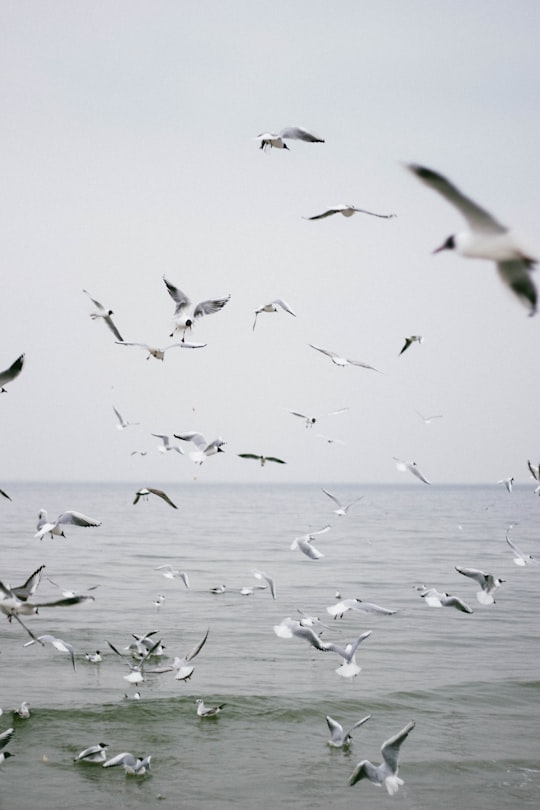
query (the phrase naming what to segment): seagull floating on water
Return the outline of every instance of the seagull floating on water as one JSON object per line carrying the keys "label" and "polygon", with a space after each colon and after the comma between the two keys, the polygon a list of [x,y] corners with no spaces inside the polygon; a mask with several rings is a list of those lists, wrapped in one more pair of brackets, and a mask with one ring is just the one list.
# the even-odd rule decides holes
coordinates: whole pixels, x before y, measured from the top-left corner
{"label": "seagull floating on water", "polygon": [[320,214],[304,218],[311,221],[322,219],[336,214],[340,214],[345,217],[348,218],[352,216],[356,213],[360,213],[386,219],[395,218],[396,214],[383,215],[362,209],[359,208],[351,204],[338,204]]}
{"label": "seagull floating on water", "polygon": [[360,361],[349,359],[339,355],[336,353],[316,346],[312,344],[309,344],[310,347],[318,351],[329,357],[334,364],[341,367],[345,367],[347,365],[351,365],[382,373],[377,369],[372,366]]}
{"label": "seagull floating on water", "polygon": [[190,309],[192,303],[185,293],[170,282],[163,275],[163,280],[169,294],[175,303],[174,322],[174,328],[169,337],[173,337],[175,333],[182,332],[182,342],[184,342],[186,332],[192,329],[195,321],[205,315],[213,314],[219,311],[226,305],[230,298],[230,293],[227,297],[202,301]]}
{"label": "seagull floating on water", "polygon": [[141,499],[147,502],[149,494],[154,494],[169,504],[172,508],[177,509],[177,507],[165,492],[159,489],[153,488],[142,488],[137,490],[133,503],[135,506],[139,501]]}
{"label": "seagull floating on water", "polygon": [[449,181],[443,176],[434,171],[416,164],[411,164],[407,167],[423,182],[442,196],[459,210],[466,220],[470,229],[450,236],[434,253],[451,248],[464,257],[487,259],[494,261],[501,279],[523,303],[529,306],[529,314],[534,316],[537,306],[537,289],[531,277],[531,272],[537,260],[523,251],[515,242],[508,228],[499,223],[494,217],[463,194]]}
{"label": "seagull floating on water", "polygon": [[345,748],[349,747],[352,740],[352,731],[364,724],[372,717],[368,715],[358,721],[345,732],[343,726],[329,715],[326,716],[326,721],[332,737],[328,741],[328,745],[335,748]]}
{"label": "seagull floating on water", "polygon": [[296,314],[290,306],[282,299],[278,298],[267,304],[261,306],[255,310],[255,317],[252,329],[255,330],[258,315],[261,313],[274,313],[279,311],[279,308],[291,315],[296,317]]}
{"label": "seagull floating on water", "polygon": [[362,779],[367,778],[378,787],[384,784],[389,794],[393,796],[404,783],[402,779],[398,777],[400,748],[402,744],[415,726],[415,722],[411,721],[398,733],[384,742],[381,748],[381,754],[384,761],[377,767],[367,760],[359,762],[350,777],[349,784],[352,786]]}
{"label": "seagull floating on water", "polygon": [[22,701],[19,707],[14,710],[14,715],[21,719],[28,719],[30,716],[30,704],[26,701]]}
{"label": "seagull floating on water", "polygon": [[106,761],[106,752],[108,745],[105,743],[101,742],[96,745],[87,748],[82,751],[74,758],[74,762],[79,762],[102,763]]}
{"label": "seagull floating on water", "polygon": [[62,527],[69,525],[84,527],[99,527],[102,523],[86,516],[80,512],[69,510],[62,513],[52,522],[48,521],[47,511],[43,509],[39,511],[39,517],[37,526],[38,532],[33,536],[41,540],[48,532],[52,538],[55,535],[66,538]]}
{"label": "seagull floating on water", "polygon": [[288,127],[283,129],[278,133],[261,133],[254,139],[260,141],[260,149],[264,151],[269,147],[288,150],[289,148],[284,141],[288,139],[300,140],[312,143],[325,143],[324,139],[300,127]]}
{"label": "seagull floating on water", "polygon": [[25,354],[23,353],[6,369],[0,373],[0,393],[8,393],[4,386],[14,380],[21,372],[24,364]]}
{"label": "seagull floating on water", "polygon": [[103,659],[99,650],[97,650],[93,653],[85,653],[85,658],[88,662],[96,664],[101,663]]}
{"label": "seagull floating on water", "polygon": [[197,709],[197,714],[198,716],[207,718],[211,717],[215,717],[219,714],[226,704],[225,703],[215,706],[206,706],[203,699],[196,699]]}
{"label": "seagull floating on water", "polygon": [[475,580],[480,585],[481,589],[476,595],[478,600],[481,604],[494,604],[493,592],[506,580],[495,577],[491,574],[487,574],[480,570],[458,566],[455,566],[455,570],[461,574]]}

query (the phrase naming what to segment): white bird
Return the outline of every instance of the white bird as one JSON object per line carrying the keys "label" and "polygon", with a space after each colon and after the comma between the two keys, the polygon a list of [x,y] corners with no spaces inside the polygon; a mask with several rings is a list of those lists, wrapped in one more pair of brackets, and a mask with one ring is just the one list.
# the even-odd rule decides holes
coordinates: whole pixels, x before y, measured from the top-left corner
{"label": "white bird", "polygon": [[225,442],[220,436],[209,443],[201,433],[195,432],[187,432],[189,433],[174,434],[174,437],[184,441],[191,441],[198,449],[189,453],[190,458],[197,464],[201,465],[205,459],[214,454],[224,452],[222,448]]}
{"label": "white bird", "polygon": [[535,559],[533,556],[524,552],[512,541],[511,541],[507,531],[506,537],[506,541],[509,546],[513,552],[514,556],[513,560],[515,564],[521,567],[525,566],[527,564],[531,563],[536,565],[540,565],[540,560]]}
{"label": "white bird", "polygon": [[302,413],[287,409],[289,413],[305,420],[305,428],[311,428],[322,416],[330,416],[340,414],[350,409],[347,407],[330,412],[313,416],[302,414]]}
{"label": "white bird", "polygon": [[228,587],[224,584],[210,588],[210,592],[215,595],[219,595],[225,593]]}
{"label": "white bird", "polygon": [[151,755],[142,758],[136,757],[132,754],[128,752],[123,752],[103,763],[103,768],[113,767],[122,765],[128,775],[133,775],[142,776],[150,769]]}
{"label": "white bird", "polygon": [[185,335],[187,331],[192,329],[195,321],[205,315],[213,314],[221,310],[230,299],[230,293],[226,298],[211,299],[200,302],[193,307],[191,302],[185,293],[170,282],[163,275],[163,280],[169,294],[175,303],[174,322],[174,328],[170,336],[171,337],[178,332],[182,332],[182,342],[185,342]]}
{"label": "white bird", "polygon": [[206,706],[203,699],[196,699],[197,709],[197,715],[201,717],[216,717],[221,711],[226,704],[225,703],[215,706]]}
{"label": "white bird", "polygon": [[412,163],[408,168],[423,182],[441,195],[459,210],[467,222],[469,229],[450,236],[434,253],[447,249],[454,249],[459,254],[465,257],[487,259],[495,262],[500,278],[529,309],[529,315],[536,313],[537,302],[537,289],[531,277],[531,272],[537,260],[526,253],[518,246],[508,228],[499,223],[494,217],[463,194],[443,176],[427,168]]}
{"label": "white bird", "polygon": [[[136,657],[140,660],[136,666],[128,662],[127,665],[130,670],[129,674],[122,677],[131,684],[139,684],[144,681],[143,668],[146,661],[154,652],[160,648],[162,644],[161,640],[152,643],[152,646],[147,648],[143,643],[151,634],[147,634],[147,636],[136,639],[135,649],[131,652],[136,652]],[[121,658],[126,658],[110,641],[106,641],[110,648]]]}
{"label": "white bird", "polygon": [[254,586],[244,586],[239,589],[239,593],[244,596],[250,596],[254,595],[255,590],[262,590],[266,589],[267,585],[256,585]]}
{"label": "white bird", "polygon": [[326,718],[327,724],[331,734],[331,737],[328,741],[328,745],[335,748],[345,748],[349,747],[352,740],[352,731],[364,724],[372,717],[368,715],[358,721],[345,732],[343,726],[329,715],[327,715]]}
{"label": "white bird", "polygon": [[389,609],[380,606],[370,602],[366,602],[358,598],[343,599],[337,603],[326,608],[327,612],[335,619],[341,619],[348,610],[351,610],[372,615],[393,615],[398,612],[397,610]]}
{"label": "white bird", "polygon": [[0,393],[8,393],[4,386],[14,380],[21,372],[24,364],[25,354],[23,353],[6,369],[0,372]]}
{"label": "white bird", "polygon": [[329,357],[334,364],[340,367],[344,367],[347,365],[351,365],[382,373],[377,369],[372,366],[360,361],[346,358],[334,352],[316,346],[312,344],[309,344],[310,347],[320,352]]}
{"label": "white bird", "polygon": [[159,497],[171,506],[172,508],[176,509],[178,508],[164,491],[154,488],[142,488],[137,491],[132,505],[136,505],[140,499],[147,501],[150,494],[153,494]]}
{"label": "white bird", "polygon": [[330,530],[331,526],[329,524],[320,530],[303,535],[295,538],[289,549],[294,550],[298,549],[311,559],[319,559],[325,556],[325,555],[316,549],[312,544],[315,536],[318,535],[323,534]]}
{"label": "white bird", "polygon": [[497,483],[499,484],[503,484],[508,492],[512,494],[514,478],[513,477],[509,477],[507,478],[498,480]]}
{"label": "white bird", "polygon": [[277,593],[274,579],[268,574],[263,571],[256,569],[255,568],[252,572],[255,578],[262,582],[262,580],[266,581],[270,588],[271,595],[274,600],[277,598]]}
{"label": "white bird", "polygon": [[436,415],[425,416],[418,411],[416,411],[417,414],[420,418],[425,424],[430,424],[434,419],[443,418],[443,416],[442,415],[434,414]]}
{"label": "white bird", "polygon": [[399,354],[400,355],[404,353],[413,343],[413,342],[417,342],[419,344],[423,343],[424,337],[417,335],[413,335],[405,338],[405,342]]}
{"label": "white bird", "polygon": [[361,667],[357,664],[355,655],[359,645],[371,635],[372,631],[368,630],[360,635],[354,642],[348,643],[344,646],[329,642],[324,643],[325,651],[334,652],[338,654],[342,659],[342,664],[334,671],[340,676],[346,678],[352,678],[359,674]]}
{"label": "white bird", "polygon": [[209,630],[207,630],[204,637],[185,656],[181,657],[176,656],[173,661],[172,665],[165,666],[145,670],[149,673],[154,674],[160,674],[175,671],[175,679],[185,681],[190,680],[195,668],[190,662],[200,653],[206,642],[209,634]]}
{"label": "white bird", "polygon": [[403,461],[395,457],[393,457],[396,462],[396,468],[400,471],[409,471],[413,475],[426,484],[430,484],[431,483],[423,474],[418,467],[415,461]]}
{"label": "white bird", "polygon": [[151,435],[155,437],[160,439],[162,443],[158,447],[159,452],[166,453],[170,451],[174,451],[180,454],[184,454],[184,450],[177,444],[172,444],[170,435],[163,434],[156,434],[152,433]]}
{"label": "white bird", "polygon": [[25,643],[24,647],[30,646],[37,642],[41,643],[43,647],[44,642],[48,642],[58,651],[66,653],[70,655],[72,665],[74,670],[76,670],[74,651],[73,646],[69,643],[60,638],[48,634],[44,634]]}
{"label": "white bird", "polygon": [[93,298],[84,288],[83,291],[90,299],[96,308],[89,314],[92,320],[102,318],[108,327],[113,333],[118,341],[122,342],[124,340],[113,322],[111,316],[114,314],[112,310],[107,310],[100,302]]}
{"label": "white bird", "polygon": [[141,423],[133,423],[128,421],[123,418],[117,409],[113,405],[113,410],[117,418],[118,422],[117,426],[116,426],[118,430],[123,430],[130,426],[139,425]]}
{"label": "white bird", "polygon": [[30,705],[27,701],[23,701],[18,708],[14,710],[14,715],[22,719],[28,719],[30,716]]}
{"label": "white bird", "polygon": [[305,624],[298,620],[287,617],[277,625],[274,625],[273,629],[276,635],[280,638],[284,638],[289,639],[295,637],[301,638],[306,641],[317,650],[327,652],[326,642],[323,642],[319,635],[313,630],[312,626]]}
{"label": "white bird", "polygon": [[144,343],[117,341],[118,345],[138,347],[148,351],[147,360],[151,357],[163,361],[166,352],[171,348],[196,349],[205,347],[208,344],[196,343],[190,343],[186,342],[176,343],[163,347],[154,347]]}
{"label": "white bird", "polygon": [[68,510],[62,513],[52,522],[48,521],[47,511],[43,509],[39,513],[39,517],[37,526],[38,532],[33,536],[41,540],[45,534],[49,533],[51,538],[55,535],[66,538],[62,527],[69,525],[84,527],[98,527],[102,523],[86,516],[80,512]]}
{"label": "white bird", "polygon": [[351,507],[357,502],[363,498],[363,496],[358,497],[348,504],[344,505],[338,498],[325,489],[321,488],[323,492],[334,502],[337,508],[332,511],[339,516],[345,516],[348,512]]}
{"label": "white bird", "polygon": [[97,651],[93,653],[85,653],[85,658],[88,662],[96,664],[101,663],[103,659],[99,650],[95,650]]}
{"label": "white bird", "polygon": [[478,600],[481,604],[494,604],[493,594],[496,590],[505,580],[495,577],[491,574],[487,574],[477,569],[468,568],[459,566],[455,566],[455,570],[461,574],[475,580],[480,585],[481,589],[476,595]]}
{"label": "white bird", "polygon": [[82,762],[101,763],[106,761],[106,752],[108,745],[105,743],[101,742],[96,745],[87,748],[82,751],[74,758],[74,762]]}
{"label": "white bird", "polygon": [[278,298],[267,304],[261,306],[255,310],[255,317],[252,329],[255,330],[258,315],[261,313],[273,313],[278,312],[280,308],[291,315],[296,317],[296,313],[292,309],[284,300]]}
{"label": "white bird", "polygon": [[362,779],[367,778],[378,787],[384,784],[389,794],[393,796],[404,783],[398,775],[399,769],[399,758],[401,745],[415,726],[415,722],[411,721],[398,733],[383,743],[381,750],[383,761],[380,765],[376,766],[367,760],[359,762],[350,777],[349,784],[352,786]]}
{"label": "white bird", "polygon": [[39,608],[46,607],[71,606],[89,601],[94,601],[94,597],[87,595],[79,595],[58,600],[40,602],[36,601],[32,601],[28,598],[24,600],[19,599],[9,587],[0,582],[0,612],[4,613],[10,623],[14,617],[21,625],[34,641],[39,641],[43,646],[43,641],[38,638],[34,634],[24,623],[20,617],[21,615],[28,616],[34,615],[38,613]]}
{"label": "white bird", "polygon": [[283,129],[278,133],[261,133],[254,139],[260,141],[260,148],[264,151],[267,147],[288,150],[289,148],[284,141],[288,139],[300,140],[313,143],[325,143],[324,139],[302,128],[296,127],[288,127]]}
{"label": "white bird", "polygon": [[169,564],[157,566],[155,570],[159,570],[163,571],[163,575],[164,577],[172,580],[176,578],[181,578],[186,588],[189,589],[190,587],[189,580],[188,576],[186,572],[175,569]]}
{"label": "white bird", "polygon": [[426,588],[420,585],[417,589],[419,592],[420,597],[424,598],[426,604],[430,607],[453,607],[462,612],[472,614],[473,610],[463,601],[459,597],[438,591],[434,588]]}
{"label": "white bird", "polygon": [[304,218],[311,221],[322,219],[339,213],[343,216],[348,218],[352,216],[356,213],[360,213],[386,219],[395,218],[396,214],[383,215],[362,209],[359,208],[351,204],[338,204],[320,214]]}

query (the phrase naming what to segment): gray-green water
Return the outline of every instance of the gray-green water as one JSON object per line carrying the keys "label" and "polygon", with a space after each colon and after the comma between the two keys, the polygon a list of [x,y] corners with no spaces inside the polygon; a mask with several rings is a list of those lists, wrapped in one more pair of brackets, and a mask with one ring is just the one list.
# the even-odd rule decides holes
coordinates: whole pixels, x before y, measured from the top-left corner
{"label": "gray-green water", "polygon": [[[39,564],[47,565],[37,596],[54,599],[60,593],[45,577],[77,591],[98,584],[93,603],[67,608],[44,608],[26,621],[35,634],[50,633],[74,644],[78,667],[74,673],[67,656],[48,646],[23,646],[28,639],[22,627],[0,616],[0,732],[14,724],[16,734],[7,747],[13,755],[0,771],[0,807],[9,810],[31,807],[140,807],[155,804],[204,810],[212,808],[333,808],[398,806],[426,810],[448,803],[457,808],[507,810],[510,804],[536,808],[540,779],[539,744],[540,695],[538,625],[540,566],[516,567],[505,541],[506,525],[515,523],[511,537],[525,550],[540,557],[539,504],[530,487],[517,487],[510,496],[502,487],[375,487],[327,486],[344,499],[365,496],[344,519],[331,514],[331,503],[317,486],[214,486],[197,483],[163,486],[179,507],[176,512],[156,497],[133,507],[133,485],[3,485],[14,500],[1,502],[0,580],[18,586]],[[190,682],[177,682],[173,673],[145,676],[140,702],[123,698],[136,690],[123,679],[129,667],[107,647],[107,640],[122,649],[138,634],[155,630],[166,646],[162,664],[188,652],[210,628]],[[338,656],[318,652],[299,639],[278,639],[272,627],[300,607],[318,616],[330,626],[323,638],[347,643],[369,628],[373,631],[356,655],[363,671],[351,681],[337,676]],[[413,718],[417,724],[402,748],[400,775],[406,783],[393,798],[365,780],[350,788],[347,780],[358,760],[380,761],[380,744]],[[78,751],[101,740],[109,744],[109,757],[122,751],[152,755],[152,774],[141,778],[126,776],[123,770],[72,762]],[[53,515],[74,508],[103,521],[98,529],[67,528],[67,538],[33,539],[39,508]],[[339,590],[343,597],[355,596],[400,610],[395,616],[372,617],[350,612],[335,622],[325,612]],[[475,583],[454,571],[455,564],[481,568],[505,579],[491,607],[478,604]],[[473,615],[427,607],[413,588],[420,583],[459,595],[474,609]],[[373,718],[355,733],[350,752],[329,749],[325,714],[350,725],[368,712]],[[289,548],[294,537],[330,523],[333,528],[314,543],[326,555],[316,562]],[[272,574],[277,584],[277,600],[266,589],[241,597],[239,588],[255,584],[254,567]],[[227,703],[217,720],[197,718],[195,700],[201,696],[208,703]],[[167,562],[189,574],[191,588],[164,578],[156,567]],[[30,720],[12,720],[11,710],[25,699],[32,705]],[[101,649],[104,661],[96,666],[85,661],[84,653]],[[229,590],[216,597],[209,589],[224,582]],[[160,610],[151,604],[160,593],[166,597]]]}

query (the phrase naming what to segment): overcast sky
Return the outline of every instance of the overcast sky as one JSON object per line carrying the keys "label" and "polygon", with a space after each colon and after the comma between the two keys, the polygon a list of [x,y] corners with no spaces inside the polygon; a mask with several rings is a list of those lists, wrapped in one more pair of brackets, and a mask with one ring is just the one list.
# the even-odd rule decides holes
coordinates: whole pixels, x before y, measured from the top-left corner
{"label": "overcast sky", "polygon": [[[494,482],[508,476],[527,482],[526,461],[540,459],[540,314],[533,319],[501,283],[492,264],[431,251],[464,225],[459,213],[403,168],[411,160],[440,171],[505,223],[517,229],[531,253],[540,255],[539,5],[537,0],[380,0],[376,2],[300,0],[102,2],[1,0],[2,294],[0,298],[0,371],[26,352],[24,371],[0,397],[1,486],[9,481],[51,479],[159,481],[221,481],[414,482],[395,468],[393,456],[415,461],[431,482]],[[168,346],[174,307],[161,278],[165,276],[196,301],[232,295],[223,311],[199,320],[190,338],[208,344],[198,351],[171,349],[162,364],[136,348],[118,346],[103,321],[92,321],[84,288],[111,310],[124,340]],[[194,431],[226,440],[225,453],[196,468],[187,456],[157,453],[158,441],[149,434]],[[290,150],[259,150],[255,135],[293,125],[315,131],[326,143],[289,142]],[[312,221],[303,219],[343,202],[398,217],[388,220],[359,215]],[[355,367],[337,368],[310,343],[378,367],[383,374]],[[281,296],[297,314],[262,314],[252,331],[254,309]],[[283,458],[288,465],[260,465],[237,457],[238,452],[262,453]],[[286,409],[314,416],[343,408],[348,411],[323,418],[310,430]],[[118,432],[112,405],[137,426]],[[424,341],[398,356],[407,335],[423,335]],[[418,413],[443,417],[425,425]],[[318,434],[345,441],[328,444]]]}

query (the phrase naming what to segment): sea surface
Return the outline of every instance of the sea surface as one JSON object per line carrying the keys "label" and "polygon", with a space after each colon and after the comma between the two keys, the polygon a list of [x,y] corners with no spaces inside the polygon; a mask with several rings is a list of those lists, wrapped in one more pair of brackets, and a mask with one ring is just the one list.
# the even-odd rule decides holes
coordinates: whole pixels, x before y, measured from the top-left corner
{"label": "sea surface", "polygon": [[[19,586],[40,564],[46,566],[34,601],[56,600],[64,588],[94,595],[95,601],[69,607],[41,607],[38,615],[22,618],[35,635],[52,634],[74,645],[76,665],[49,644],[24,646],[30,639],[21,625],[0,615],[0,732],[13,725],[16,733],[6,747],[13,755],[0,768],[0,809],[163,807],[199,810],[289,808],[297,810],[399,807],[422,810],[445,806],[481,810],[537,807],[540,790],[540,647],[539,642],[540,566],[517,567],[505,539],[509,524],[513,541],[540,559],[540,500],[529,486],[516,486],[510,495],[501,485],[477,486],[375,486],[324,484],[344,502],[363,496],[344,518],[332,513],[333,504],[317,485],[213,485],[195,482],[161,485],[178,507],[176,511],[155,495],[133,506],[133,484],[1,484],[13,501],[0,500],[0,581]],[[285,617],[297,617],[300,608],[324,621],[323,639],[346,643],[371,630],[356,656],[362,671],[353,680],[337,676],[338,655],[319,652],[301,639],[279,639],[272,629]],[[151,633],[165,645],[165,654],[146,667],[166,664],[190,651],[210,631],[189,682],[176,681],[173,672],[146,675],[140,687],[130,686],[127,647],[135,634]],[[365,780],[350,788],[347,781],[356,763],[364,758],[379,764],[381,744],[412,720],[417,723],[401,749],[400,776],[405,783],[394,797]],[[110,758],[123,751],[152,756],[152,770],[145,777],[127,776],[123,769],[73,761],[79,750],[106,741]],[[53,516],[73,508],[102,522],[98,528],[66,527],[66,537],[33,538],[40,508]],[[350,611],[340,620],[331,618],[325,609],[336,602],[336,592],[398,610],[395,615],[378,617]],[[491,606],[478,603],[476,582],[457,573],[455,565],[479,568],[504,580]],[[475,610],[469,615],[450,608],[429,608],[414,587],[421,584],[457,595]],[[368,713],[373,717],[354,733],[349,751],[329,748],[326,714],[348,727]],[[314,561],[289,547],[295,537],[328,525],[332,528],[313,542],[325,556]],[[239,588],[260,584],[252,570],[261,569],[275,579],[277,599],[265,588],[243,597]],[[198,718],[195,699],[226,705],[216,719]],[[179,578],[168,580],[157,567],[168,563],[189,575],[189,590]],[[24,699],[32,705],[29,720],[13,718],[12,712]],[[83,655],[100,649],[103,663],[90,664]],[[225,583],[226,592],[215,596],[209,589]],[[159,594],[165,597],[160,609],[153,604]],[[107,642],[127,655],[119,658]],[[138,688],[141,700],[130,699]]]}

